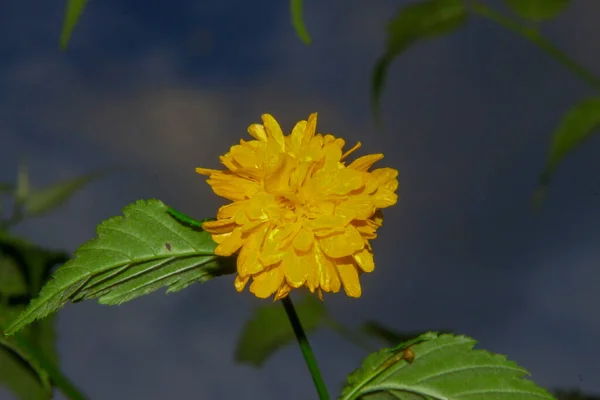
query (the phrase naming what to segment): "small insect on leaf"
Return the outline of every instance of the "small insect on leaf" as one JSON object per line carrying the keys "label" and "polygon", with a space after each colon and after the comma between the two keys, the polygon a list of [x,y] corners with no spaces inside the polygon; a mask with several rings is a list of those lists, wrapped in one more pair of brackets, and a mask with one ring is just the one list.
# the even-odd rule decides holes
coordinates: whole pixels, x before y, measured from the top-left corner
{"label": "small insect on leaf", "polygon": [[405,349],[403,353],[404,353],[402,358],[408,362],[411,365],[415,358],[415,354],[413,350],[409,348],[408,348],[406,349]]}
{"label": "small insect on leaf", "polygon": [[415,354],[413,350],[409,348],[406,348],[398,352],[389,358],[380,366],[379,370],[382,372],[391,366],[403,360],[404,360],[411,365],[415,358]]}
{"label": "small insect on leaf", "polygon": [[165,243],[165,248],[169,251],[171,251],[171,247],[170,243]]}
{"label": "small insect on leaf", "polygon": [[202,229],[202,223],[208,221],[214,220],[214,218],[210,218],[198,221],[191,217],[170,207],[166,210],[170,215],[181,223],[188,226]]}
{"label": "small insect on leaf", "polygon": [[394,355],[385,361],[378,369],[382,372],[391,366],[404,359],[404,353],[403,351]]}

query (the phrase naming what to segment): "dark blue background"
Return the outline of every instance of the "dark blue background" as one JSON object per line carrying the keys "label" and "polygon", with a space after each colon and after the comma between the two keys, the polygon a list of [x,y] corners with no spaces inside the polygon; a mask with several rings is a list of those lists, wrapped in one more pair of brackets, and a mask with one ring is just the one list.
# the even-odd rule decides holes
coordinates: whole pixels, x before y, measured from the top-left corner
{"label": "dark blue background", "polygon": [[[247,126],[269,111],[288,129],[311,112],[319,111],[319,130],[363,142],[363,153],[384,151],[384,164],[400,170],[400,202],[386,213],[385,225],[375,243],[377,269],[363,278],[363,298],[356,300],[340,295],[326,297],[326,305],[336,317],[353,327],[368,319],[378,319],[400,330],[446,328],[475,337],[483,348],[504,353],[531,371],[536,382],[547,387],[570,386],[599,393],[600,281],[600,141],[594,139],[567,159],[558,171],[542,213],[534,215],[530,203],[552,131],[567,108],[593,93],[587,86],[531,44],[488,21],[475,19],[458,33],[413,47],[392,66],[383,99],[384,134],[376,132],[369,111],[369,78],[373,64],[383,49],[385,24],[401,2],[348,0],[331,2],[305,1],[305,18],[314,43],[307,48],[294,36],[286,1],[161,1],[107,0],[90,2],[66,54],[56,50],[62,17],[62,2],[7,0],[0,4],[0,181],[12,181],[21,155],[28,156],[33,183],[39,186],[115,164],[124,171],[90,185],[57,213],[25,223],[16,232],[44,245],[71,250],[95,236],[94,227],[137,199],[155,197],[198,218],[213,216],[220,201],[193,168],[218,166],[217,155],[245,136]],[[298,347],[285,348],[259,370],[232,362],[237,335],[259,300],[233,290],[233,277],[226,277],[167,296],[157,293],[114,308],[89,302],[67,307],[59,314],[58,339],[63,369],[93,399],[304,399],[316,397]],[[578,0],[559,18],[543,26],[543,32],[571,56],[600,76],[600,2]],[[366,354],[325,329],[310,336],[332,395]],[[1,387],[0,398],[12,398]]]}

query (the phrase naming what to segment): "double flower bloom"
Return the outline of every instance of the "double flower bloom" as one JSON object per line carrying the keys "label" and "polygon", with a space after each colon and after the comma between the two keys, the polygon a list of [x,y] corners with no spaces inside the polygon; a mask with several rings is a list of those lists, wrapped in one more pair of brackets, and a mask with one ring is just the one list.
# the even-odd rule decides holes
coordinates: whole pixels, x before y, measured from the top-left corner
{"label": "double flower bloom", "polygon": [[316,291],[322,300],[322,292],[339,292],[342,286],[349,297],[361,297],[360,274],[374,270],[373,255],[369,240],[374,239],[382,221],[381,209],[397,203],[398,172],[390,168],[369,169],[384,155],[373,154],[360,157],[347,165],[344,160],[360,147],[360,143],[344,153],[345,140],[316,132],[317,113],[297,123],[290,134],[285,136],[276,120],[269,113],[262,116],[263,124],[253,124],[247,130],[254,140],[242,141],[219,159],[227,169],[223,171],[210,169],[196,168],[197,173],[210,176],[207,181],[216,194],[233,202],[219,209],[216,221],[205,222],[202,227],[210,233],[217,244],[216,255],[229,256],[239,251],[235,288],[241,292],[252,278],[249,290],[261,299],[275,294],[275,300],[286,297],[292,289],[306,286],[312,292]]}

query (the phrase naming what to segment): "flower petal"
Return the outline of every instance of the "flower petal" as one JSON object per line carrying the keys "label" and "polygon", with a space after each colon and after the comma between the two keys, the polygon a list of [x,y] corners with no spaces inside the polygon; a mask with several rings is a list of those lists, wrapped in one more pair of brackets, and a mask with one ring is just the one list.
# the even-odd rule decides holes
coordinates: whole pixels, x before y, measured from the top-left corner
{"label": "flower petal", "polygon": [[240,201],[238,202],[234,202],[223,206],[219,208],[217,215],[217,219],[225,219],[234,218],[235,215],[243,210],[246,202]]}
{"label": "flower petal", "polygon": [[319,282],[320,276],[319,272],[321,268],[317,261],[316,254],[316,249],[309,252],[306,257],[306,261],[309,267],[308,270],[308,275],[306,285],[313,294],[315,289],[319,287]]}
{"label": "flower petal", "polygon": [[304,133],[307,125],[307,121],[302,120],[302,121],[297,122],[292,131],[289,137],[289,151],[295,153],[296,157],[299,155],[303,144]]}
{"label": "flower petal", "polygon": [[285,283],[281,285],[275,296],[274,301],[275,301],[288,296],[289,292],[291,291],[291,287]]}
{"label": "flower petal", "polygon": [[305,145],[310,143],[315,134],[316,130],[317,120],[317,113],[313,113],[309,115],[306,126],[303,132],[303,142]]}
{"label": "flower petal", "polygon": [[362,187],[365,183],[363,174],[357,171],[346,168],[342,169],[331,169],[322,172],[315,176],[315,183],[318,191],[325,194],[346,195],[351,192]]}
{"label": "flower petal", "polygon": [[303,262],[302,257],[295,253],[294,249],[289,249],[281,263],[281,269],[282,267],[287,282],[291,287],[296,288],[301,287],[306,281],[308,277],[308,269],[309,265],[305,262]]}
{"label": "flower petal", "polygon": [[282,269],[278,265],[253,277],[253,281],[250,286],[250,291],[258,297],[261,298],[267,298],[277,291],[283,283],[284,277]]}
{"label": "flower petal", "polygon": [[272,115],[268,114],[262,114],[263,125],[265,130],[268,138],[274,139],[282,150],[285,150],[285,145],[283,133],[278,123]]}
{"label": "flower petal", "polygon": [[397,170],[390,168],[380,168],[374,170],[370,172],[370,178],[367,182],[367,187],[366,189],[367,193],[372,193],[378,188],[385,185],[389,182],[397,178],[398,174]]}
{"label": "flower petal", "polygon": [[293,247],[299,251],[304,252],[308,251],[311,247],[314,241],[314,235],[312,231],[303,227],[296,235],[293,240]]}
{"label": "flower petal", "polygon": [[353,254],[353,258],[361,269],[365,272],[372,272],[375,266],[374,264],[373,255],[368,249],[364,248]]}
{"label": "flower petal", "polygon": [[348,168],[355,169],[353,170],[361,171],[365,172],[369,170],[374,163],[384,158],[383,154],[370,154],[368,155],[362,156],[358,158],[348,165]]}
{"label": "flower petal", "polygon": [[350,223],[351,219],[346,216],[340,215],[323,215],[311,220],[307,221],[307,226],[314,230],[318,230],[338,227],[343,228]]}
{"label": "flower petal", "polygon": [[204,175],[209,175],[222,172],[223,171],[213,169],[201,168],[200,169],[199,167],[194,170],[199,174]]}
{"label": "flower petal", "polygon": [[248,275],[257,273],[264,270],[264,265],[259,258],[259,250],[270,224],[263,224],[263,226],[257,229],[247,237],[237,258],[238,273],[242,275]]}
{"label": "flower petal", "polygon": [[246,168],[259,168],[257,157],[255,152],[248,146],[240,145],[235,145],[237,146],[232,146],[229,153],[235,162],[237,162],[241,167]]}
{"label": "flower petal", "polygon": [[242,229],[238,227],[235,228],[230,236],[216,247],[214,251],[215,255],[222,256],[229,256],[239,250],[244,243],[242,239]]}
{"label": "flower petal", "polygon": [[265,142],[267,141],[267,134],[266,134],[264,126],[260,124],[253,124],[248,127],[248,132],[251,136],[260,141]]}
{"label": "flower petal", "polygon": [[211,234],[212,240],[218,244],[219,244],[223,242],[230,236],[231,236],[232,232],[226,232],[228,233],[220,234]]}
{"label": "flower petal", "polygon": [[238,292],[242,292],[244,289],[250,278],[250,276],[242,276],[238,275],[235,280],[234,283],[234,285],[236,289]]}
{"label": "flower petal", "polygon": [[207,181],[217,195],[221,196],[233,201],[240,201],[251,197],[257,193],[262,189],[257,182],[239,176],[229,171],[224,172],[218,171],[217,173],[213,173]]}
{"label": "flower petal", "polygon": [[316,264],[318,265],[318,271],[319,285],[325,292],[339,292],[341,285],[340,278],[338,274],[337,269],[333,260],[325,255],[321,249],[317,246],[315,246],[315,252],[314,252]]}
{"label": "flower petal", "polygon": [[364,239],[369,239],[367,240],[375,239],[377,236],[375,232],[376,232],[377,226],[369,220],[365,220],[367,221],[357,221],[353,224],[355,227],[359,232],[363,238]]}
{"label": "flower petal", "polygon": [[352,216],[352,219],[365,220],[371,217],[375,211],[376,208],[373,200],[370,196],[364,195],[359,195],[357,196],[352,196],[340,202],[336,207],[336,214],[344,216]]}
{"label": "flower petal", "polygon": [[350,155],[357,150],[362,146],[361,142],[357,142],[355,146],[354,146],[343,154],[341,158],[341,160],[343,160],[347,158]]}
{"label": "flower petal", "polygon": [[343,284],[345,292],[349,297],[357,298],[361,296],[362,292],[357,268],[354,262],[351,257],[346,257],[343,262],[339,262],[337,266],[341,280]]}
{"label": "flower petal", "polygon": [[207,221],[202,224],[202,228],[203,230],[213,234],[222,234],[232,232],[236,225],[235,221],[232,219],[219,219],[212,221]]}
{"label": "flower petal", "polygon": [[282,239],[286,236],[287,232],[282,228],[276,227],[266,234],[262,248],[260,254],[260,259],[265,266],[273,265],[281,261],[285,255],[286,249],[281,249],[279,245]]}
{"label": "flower petal", "polygon": [[397,203],[398,195],[393,192],[381,186],[373,196],[374,205],[378,208],[384,208],[389,207]]}
{"label": "flower petal", "polygon": [[287,154],[283,154],[279,159],[278,163],[267,170],[264,177],[264,186],[267,191],[274,194],[280,194],[290,190],[290,180],[292,173],[297,165],[296,160]]}
{"label": "flower petal", "polygon": [[[324,146],[323,148],[325,163],[330,165],[332,164],[336,165],[340,161],[342,156],[342,152],[341,148],[338,143],[333,142]],[[343,169],[339,172],[344,171]]]}
{"label": "flower petal", "polygon": [[325,237],[319,239],[320,245],[326,255],[333,258],[337,258],[349,256],[364,247],[364,241],[359,232],[352,226],[348,226],[342,234],[336,234]]}

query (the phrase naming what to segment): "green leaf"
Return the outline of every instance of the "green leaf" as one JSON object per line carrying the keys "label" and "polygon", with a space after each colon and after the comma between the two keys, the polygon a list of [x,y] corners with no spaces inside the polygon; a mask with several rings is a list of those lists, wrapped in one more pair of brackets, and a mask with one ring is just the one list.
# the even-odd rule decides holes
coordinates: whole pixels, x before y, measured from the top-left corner
{"label": "green leaf", "polygon": [[81,188],[92,181],[102,177],[109,173],[109,170],[90,173],[77,178],[71,179],[55,184],[46,187],[38,190],[31,190],[25,204],[25,211],[27,215],[35,216],[44,214],[60,206]]}
{"label": "green leaf", "polygon": [[[237,362],[250,364],[259,367],[263,365],[265,361],[279,349],[295,341],[295,335],[281,302],[276,302],[271,304],[259,307],[255,311],[253,316],[245,325],[238,340],[235,356]],[[303,327],[306,332],[314,331],[324,320],[326,312],[323,302],[308,294],[299,302],[295,304],[295,308]]]}
{"label": "green leaf", "polygon": [[[366,321],[361,327],[361,331],[368,335],[379,339],[391,346],[397,346],[400,344],[404,344],[414,338],[420,337],[429,332],[423,331],[418,331],[400,332],[385,326],[379,322],[373,321]],[[439,333],[450,333],[450,331],[444,330],[440,330]]]}
{"label": "green leaf", "polygon": [[464,0],[427,0],[403,6],[397,14],[389,23],[386,30],[386,48],[385,52],[376,63],[372,76],[372,106],[374,115],[378,118],[380,99],[388,69],[394,59],[402,53],[414,43],[420,40],[432,38],[452,32],[465,25],[467,18],[467,11]]}
{"label": "green leaf", "polygon": [[29,306],[6,330],[6,334],[12,334],[33,321],[56,311],[68,302],[96,298],[102,304],[120,304],[167,286],[167,293],[178,291],[195,282],[204,282],[217,276],[235,272],[235,258],[214,256],[215,244],[209,233],[182,225],[168,213],[168,207],[158,200],[153,199],[146,201],[141,200],[124,208],[124,217],[114,217],[97,226],[98,237],[80,247],[75,253],[74,258],[59,268],[51,280],[43,288],[38,298],[32,301]]}
{"label": "green leaf", "polygon": [[529,400],[554,399],[549,393],[529,380],[523,379],[529,372],[503,357],[483,350],[472,350],[476,340],[464,336],[442,335],[433,335],[428,339],[410,347],[411,357],[407,356],[407,350],[395,351],[384,349],[367,357],[360,368],[348,376],[348,382],[339,398],[344,400],[359,399],[446,400],[463,399],[510,400],[508,399]]}
{"label": "green leaf", "polygon": [[298,37],[307,45],[311,44],[311,39],[309,34],[306,28],[303,17],[303,0],[290,0],[290,8],[292,23]]}
{"label": "green leaf", "polygon": [[551,145],[547,156],[546,163],[539,180],[539,186],[534,197],[534,201],[538,207],[545,196],[550,181],[557,167],[569,153],[582,144],[600,129],[600,98],[590,98],[578,104],[566,113],[553,135]]}
{"label": "green leaf", "polygon": [[68,47],[68,45],[73,31],[80,18],[87,3],[87,0],[67,0],[64,17],[63,26],[60,39],[60,48],[65,51]]}
{"label": "green leaf", "polygon": [[521,17],[535,21],[539,21],[553,18],[563,11],[570,2],[570,0],[504,0],[505,4],[514,12]]}

